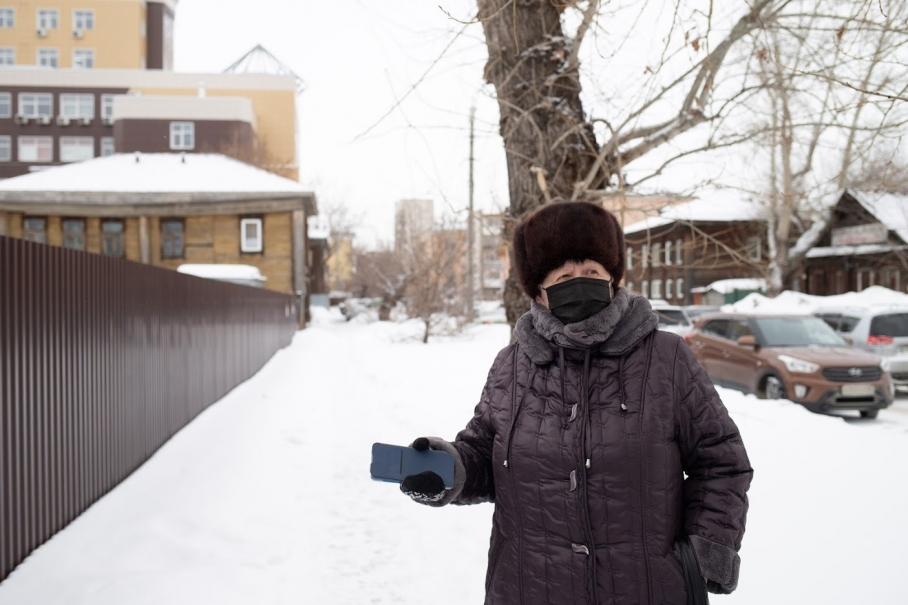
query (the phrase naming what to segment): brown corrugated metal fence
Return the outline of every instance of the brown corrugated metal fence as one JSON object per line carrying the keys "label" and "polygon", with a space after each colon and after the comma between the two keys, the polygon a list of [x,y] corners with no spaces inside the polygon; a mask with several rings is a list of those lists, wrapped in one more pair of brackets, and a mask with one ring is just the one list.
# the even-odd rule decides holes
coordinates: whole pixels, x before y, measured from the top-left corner
{"label": "brown corrugated metal fence", "polygon": [[172,271],[90,254],[0,237],[0,581],[25,557],[148,459],[153,452],[199,413],[256,372],[279,349],[289,344],[297,326],[296,308],[291,297],[268,291],[187,276]]}

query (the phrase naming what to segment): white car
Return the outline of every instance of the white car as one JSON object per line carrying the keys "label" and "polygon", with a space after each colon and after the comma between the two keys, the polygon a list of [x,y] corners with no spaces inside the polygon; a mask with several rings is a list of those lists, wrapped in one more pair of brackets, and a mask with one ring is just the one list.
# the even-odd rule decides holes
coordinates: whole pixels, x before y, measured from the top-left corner
{"label": "white car", "polygon": [[659,319],[658,329],[675,333],[681,336],[688,334],[693,328],[692,321],[684,309],[680,306],[670,305],[660,300],[650,300],[653,310],[657,315]]}

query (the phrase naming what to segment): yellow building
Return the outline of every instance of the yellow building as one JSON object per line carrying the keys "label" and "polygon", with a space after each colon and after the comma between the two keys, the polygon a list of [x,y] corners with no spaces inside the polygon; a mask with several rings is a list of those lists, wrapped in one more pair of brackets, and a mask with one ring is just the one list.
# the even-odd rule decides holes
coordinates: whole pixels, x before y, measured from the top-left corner
{"label": "yellow building", "polygon": [[30,65],[57,68],[146,69],[172,69],[173,45],[173,21],[177,0],[0,0],[0,65]]}

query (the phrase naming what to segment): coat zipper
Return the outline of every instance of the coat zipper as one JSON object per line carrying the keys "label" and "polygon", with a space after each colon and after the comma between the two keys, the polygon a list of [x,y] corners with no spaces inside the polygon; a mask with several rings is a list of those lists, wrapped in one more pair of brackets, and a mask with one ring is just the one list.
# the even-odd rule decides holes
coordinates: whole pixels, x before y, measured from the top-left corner
{"label": "coat zipper", "polygon": [[653,343],[653,339],[651,335],[646,350],[642,389],[638,415],[638,437],[641,449],[640,454],[640,507],[641,535],[643,546],[645,568],[647,584],[647,604],[652,605],[652,583],[647,542],[645,508],[644,500],[645,496],[644,486],[645,482],[644,444],[643,439],[643,421],[646,387],[650,365]]}
{"label": "coat zipper", "polygon": [[[511,436],[516,425],[516,418],[519,412],[517,393],[518,386],[517,377],[517,355],[518,345],[515,345],[513,363],[512,386],[512,417],[505,446],[505,459],[503,465],[510,476],[511,492],[514,496],[517,525],[517,581],[518,605],[523,604],[523,584],[522,580],[523,572],[523,541],[521,516],[516,480],[508,465],[508,458],[510,451]],[[522,396],[520,401],[522,405]]]}
{"label": "coat zipper", "polygon": [[[591,413],[589,401],[589,373],[590,351],[586,350],[584,356],[584,360],[581,372],[581,404],[583,412],[581,431],[582,440],[581,457],[583,487],[581,495],[584,520],[586,528],[587,544],[593,547],[595,540],[589,515],[588,500],[588,465],[592,454],[586,450],[591,446],[591,438],[588,433],[591,429]],[[592,601],[593,605],[598,603],[597,593],[596,552],[593,548],[588,559]]]}

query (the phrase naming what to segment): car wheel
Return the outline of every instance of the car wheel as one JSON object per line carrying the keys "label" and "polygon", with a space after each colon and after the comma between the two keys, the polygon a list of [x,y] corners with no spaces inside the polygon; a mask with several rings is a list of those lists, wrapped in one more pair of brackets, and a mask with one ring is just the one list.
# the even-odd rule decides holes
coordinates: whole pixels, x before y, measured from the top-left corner
{"label": "car wheel", "polygon": [[763,391],[766,399],[788,399],[787,392],[784,384],[780,378],[774,375],[770,375],[765,378]]}
{"label": "car wheel", "polygon": [[880,409],[875,409],[873,410],[864,410],[859,412],[862,418],[872,419],[877,418]]}

